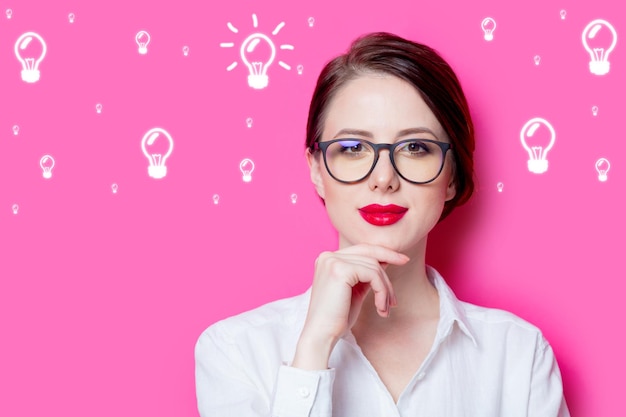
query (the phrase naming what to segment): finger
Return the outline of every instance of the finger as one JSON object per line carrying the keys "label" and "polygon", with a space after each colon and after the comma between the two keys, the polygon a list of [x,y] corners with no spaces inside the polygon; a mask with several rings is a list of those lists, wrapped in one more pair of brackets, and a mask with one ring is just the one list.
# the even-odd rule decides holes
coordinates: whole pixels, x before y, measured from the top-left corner
{"label": "finger", "polygon": [[375,259],[380,263],[399,265],[407,263],[410,259],[409,257],[401,253],[385,247],[377,245],[364,244],[360,244],[345,248],[338,252],[348,254],[352,254],[366,256]]}

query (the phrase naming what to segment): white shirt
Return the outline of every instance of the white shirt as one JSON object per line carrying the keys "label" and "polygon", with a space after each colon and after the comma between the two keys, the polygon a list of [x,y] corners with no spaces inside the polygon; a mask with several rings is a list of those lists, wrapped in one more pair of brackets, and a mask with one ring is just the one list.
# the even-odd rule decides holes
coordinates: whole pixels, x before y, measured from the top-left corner
{"label": "white shirt", "polygon": [[561,376],[551,347],[536,327],[508,312],[480,307],[459,301],[437,271],[428,267],[429,278],[438,291],[440,300],[440,318],[433,346],[421,366],[396,403],[350,333],[338,341],[331,355],[328,370],[306,371],[288,366],[294,355],[296,345],[306,316],[311,290],[298,296],[273,302],[253,310],[216,323],[202,333],[195,347],[197,397],[200,416],[205,417],[327,417],[396,416],[455,417],[466,416],[489,417],[569,417],[569,412],[563,396]]}

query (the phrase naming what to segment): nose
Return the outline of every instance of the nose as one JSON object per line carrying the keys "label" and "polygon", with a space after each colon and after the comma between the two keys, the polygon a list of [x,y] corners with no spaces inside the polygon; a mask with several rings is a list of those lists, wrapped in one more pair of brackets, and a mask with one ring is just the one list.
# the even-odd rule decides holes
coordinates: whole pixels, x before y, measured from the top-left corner
{"label": "nose", "polygon": [[389,150],[387,149],[381,149],[375,166],[368,179],[368,184],[371,190],[392,191],[397,190],[400,184],[400,178],[393,166],[391,162]]}

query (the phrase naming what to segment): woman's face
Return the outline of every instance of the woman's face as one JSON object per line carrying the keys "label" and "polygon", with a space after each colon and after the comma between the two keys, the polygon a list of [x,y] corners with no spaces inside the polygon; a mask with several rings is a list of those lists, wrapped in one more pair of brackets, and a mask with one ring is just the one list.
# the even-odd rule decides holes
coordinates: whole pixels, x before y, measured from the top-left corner
{"label": "woman's face", "polygon": [[[418,185],[410,183],[398,176],[391,163],[388,150],[383,149],[375,167],[369,176],[361,182],[350,184],[340,183],[331,177],[325,167],[321,152],[307,153],[312,179],[318,193],[324,200],[330,220],[338,232],[340,248],[362,243],[379,245],[411,255],[424,247],[427,235],[439,219],[445,202],[454,197],[455,189],[453,183],[450,151],[446,156],[446,162],[440,175],[431,183]],[[375,143],[393,143],[405,139],[427,139],[450,142],[439,122],[414,87],[399,78],[387,75],[372,74],[362,76],[350,81],[337,92],[328,107],[321,142],[343,138],[359,138]]]}

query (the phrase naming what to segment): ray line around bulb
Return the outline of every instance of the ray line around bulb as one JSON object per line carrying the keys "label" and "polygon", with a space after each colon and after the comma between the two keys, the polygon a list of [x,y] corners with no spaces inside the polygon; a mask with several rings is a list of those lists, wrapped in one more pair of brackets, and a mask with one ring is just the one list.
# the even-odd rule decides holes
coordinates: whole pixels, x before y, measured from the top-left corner
{"label": "ray line around bulb", "polygon": [[280,31],[285,25],[285,24],[284,20],[283,22],[280,22],[272,32],[272,35],[277,35]]}

